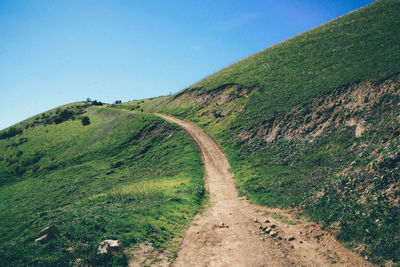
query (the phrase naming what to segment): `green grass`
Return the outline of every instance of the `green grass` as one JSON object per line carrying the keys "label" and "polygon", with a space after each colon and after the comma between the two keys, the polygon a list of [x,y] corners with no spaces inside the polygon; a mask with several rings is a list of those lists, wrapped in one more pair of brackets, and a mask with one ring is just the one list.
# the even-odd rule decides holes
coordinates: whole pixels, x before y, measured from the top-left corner
{"label": "green grass", "polygon": [[[45,116],[54,116],[57,111],[52,110],[14,126],[23,129],[22,133],[7,139],[0,140],[0,215],[0,261],[6,266],[65,266],[72,265],[77,258],[82,258],[85,263],[95,265],[126,265],[128,254],[110,258],[97,255],[97,244],[104,239],[121,239],[124,249],[142,243],[148,243],[160,250],[171,248],[169,254],[174,255],[177,245],[173,238],[181,236],[193,217],[200,209],[204,195],[202,162],[199,151],[190,138],[183,130],[152,115],[146,114],[138,114],[101,107],[93,107],[86,104],[74,104],[60,108],[59,115],[64,109],[79,110],[81,114],[89,117],[91,124],[84,126],[78,117],[56,124],[47,124]],[[56,225],[61,232],[55,239],[44,245],[36,244],[34,240],[39,231],[49,225]]]}
{"label": "green grass", "polygon": [[[363,195],[372,196],[370,191],[343,199],[343,206],[334,204],[341,201],[342,194],[338,191],[329,191],[330,201],[318,200],[313,196],[339,179],[336,175],[353,163],[361,161],[360,153],[373,154],[374,149],[387,140],[398,140],[399,119],[398,75],[400,67],[400,2],[395,0],[382,0],[253,55],[238,62],[206,78],[173,96],[144,101],[148,110],[173,115],[196,123],[216,139],[226,153],[235,175],[239,192],[249,196],[251,200],[260,204],[279,207],[302,206],[309,217],[322,223],[326,226],[341,225],[335,232],[340,240],[353,247],[364,246],[360,251],[372,261],[381,263],[387,260],[400,261],[399,227],[389,218],[398,218],[400,210],[391,202],[385,202],[379,206],[381,220],[386,221],[386,227],[368,228],[366,222],[373,219],[356,214],[347,220],[347,225],[341,223],[348,210],[343,207],[361,208],[369,210],[371,206],[369,202],[363,202]],[[363,119],[369,126],[360,139],[355,136],[355,127],[342,124],[337,127],[332,125],[316,138],[306,134],[289,140],[278,138],[269,143],[259,131],[271,127],[275,121],[294,126],[310,114],[329,117],[329,110],[318,111],[313,104],[314,99],[327,99],[354,91],[360,87],[377,86],[389,81],[394,81],[396,94],[389,93],[367,109],[360,108],[349,113],[344,109],[336,115],[344,121],[350,117]],[[379,189],[382,194],[400,179],[394,174],[385,187]],[[362,186],[371,178],[365,173],[361,179],[352,178],[356,186]],[[398,165],[394,164],[384,173],[400,173]],[[214,101],[206,104],[199,104],[209,94]],[[224,102],[217,97],[227,94],[230,100]],[[393,154],[382,154],[383,158],[393,157]],[[348,226],[351,219],[351,225],[358,225],[356,229]],[[137,103],[125,103],[125,108]],[[382,159],[374,158],[375,163]]]}

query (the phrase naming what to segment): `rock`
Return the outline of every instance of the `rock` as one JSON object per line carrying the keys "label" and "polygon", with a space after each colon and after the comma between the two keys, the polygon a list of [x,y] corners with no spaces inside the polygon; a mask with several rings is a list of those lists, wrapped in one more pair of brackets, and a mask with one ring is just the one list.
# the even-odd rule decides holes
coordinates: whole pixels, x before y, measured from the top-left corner
{"label": "rock", "polygon": [[54,226],[48,226],[40,231],[35,240],[35,242],[37,242],[41,244],[44,244],[48,242],[49,240],[54,238],[59,232],[59,230]]}
{"label": "rock", "polygon": [[282,240],[281,236],[278,236],[277,238],[278,240]]}
{"label": "rock", "polygon": [[101,254],[115,255],[120,252],[122,251],[122,245],[120,240],[105,240],[101,242],[100,241],[98,248],[98,253]]}
{"label": "rock", "polygon": [[51,238],[58,234],[59,233],[59,229],[58,231],[57,227],[53,226],[49,226],[45,228],[40,231],[37,237],[38,238],[39,238],[45,235],[48,235],[49,238]]}
{"label": "rock", "polygon": [[290,237],[289,236],[288,241],[293,241],[297,238],[294,237]]}
{"label": "rock", "polygon": [[49,241],[49,237],[46,233],[45,235],[43,235],[40,237],[36,239],[35,238],[35,242],[37,242],[41,244],[44,244],[48,242]]}
{"label": "rock", "polygon": [[277,227],[276,226],[275,224],[271,224],[273,225],[269,225],[271,226],[269,227],[273,229]]}
{"label": "rock", "polygon": [[274,237],[278,235],[278,232],[274,231],[270,231],[269,235],[270,234],[273,238]]}
{"label": "rock", "polygon": [[314,235],[313,238],[317,240],[320,240],[323,235],[324,237],[324,233],[318,233]]}
{"label": "rock", "polygon": [[268,228],[268,226],[267,226],[263,228],[262,227],[262,231],[268,234],[268,233],[272,230]]}
{"label": "rock", "polygon": [[258,219],[256,218],[255,217],[253,221],[256,223],[259,223]]}
{"label": "rock", "polygon": [[271,221],[267,219],[267,220],[264,221],[264,223],[270,223]]}

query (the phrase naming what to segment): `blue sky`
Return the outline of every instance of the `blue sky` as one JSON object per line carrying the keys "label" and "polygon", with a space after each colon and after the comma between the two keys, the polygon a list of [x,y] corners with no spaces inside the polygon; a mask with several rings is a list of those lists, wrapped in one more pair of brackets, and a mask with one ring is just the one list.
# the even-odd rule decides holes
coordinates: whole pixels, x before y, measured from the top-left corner
{"label": "blue sky", "polygon": [[0,0],[0,130],[29,117],[66,103],[84,100],[88,97],[105,102],[125,101],[175,93],[228,65],[268,47],[373,2],[369,0],[303,0],[299,1],[279,0],[254,0],[250,1],[218,0],[145,0],[64,0]]}

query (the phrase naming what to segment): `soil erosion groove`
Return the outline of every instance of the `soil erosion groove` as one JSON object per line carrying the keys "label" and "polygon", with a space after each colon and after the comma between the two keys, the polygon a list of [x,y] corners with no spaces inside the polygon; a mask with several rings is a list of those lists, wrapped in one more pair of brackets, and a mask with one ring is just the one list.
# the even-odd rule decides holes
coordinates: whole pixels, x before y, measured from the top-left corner
{"label": "soil erosion groove", "polygon": [[212,138],[194,124],[174,117],[161,114],[156,115],[178,124],[190,134],[201,150],[205,168],[206,182],[210,195],[210,204],[203,213],[197,215],[192,226],[188,229],[179,249],[177,258],[172,262],[172,266],[329,266],[333,265],[342,266],[367,266],[372,265],[357,254],[346,249],[330,235],[314,224],[294,215],[288,211],[263,207],[252,204],[238,196],[228,160],[223,152]]}

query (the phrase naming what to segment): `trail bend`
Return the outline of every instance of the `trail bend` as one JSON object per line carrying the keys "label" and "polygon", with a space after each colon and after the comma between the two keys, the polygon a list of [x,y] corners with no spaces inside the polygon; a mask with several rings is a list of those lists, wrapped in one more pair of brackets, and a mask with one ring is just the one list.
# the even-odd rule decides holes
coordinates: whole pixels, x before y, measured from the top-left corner
{"label": "trail bend", "polygon": [[[179,249],[177,258],[170,264],[174,266],[333,266],[370,266],[372,265],[359,255],[347,249],[337,241],[328,233],[322,230],[315,224],[295,215],[289,211],[268,208],[252,204],[243,198],[238,197],[233,175],[230,171],[230,165],[225,155],[213,139],[197,126],[189,122],[174,117],[161,114],[156,114],[161,117],[177,124],[189,133],[200,148],[204,162],[206,185],[210,194],[210,202],[203,213],[197,215],[192,224],[187,231]],[[263,231],[266,226],[278,234],[274,236]]]}

